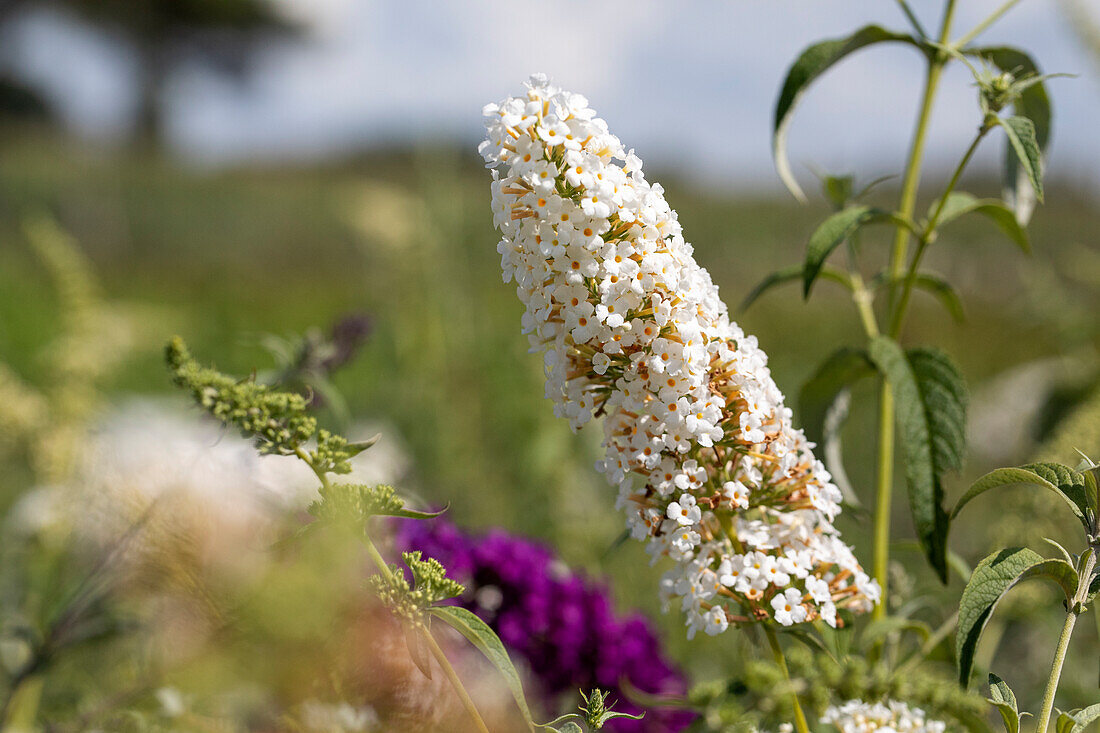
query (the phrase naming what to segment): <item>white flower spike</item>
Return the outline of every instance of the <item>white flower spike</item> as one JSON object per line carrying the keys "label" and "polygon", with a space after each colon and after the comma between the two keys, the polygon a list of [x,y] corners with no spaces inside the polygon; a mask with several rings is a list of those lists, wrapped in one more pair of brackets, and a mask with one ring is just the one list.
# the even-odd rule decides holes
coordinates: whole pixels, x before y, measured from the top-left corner
{"label": "white flower spike", "polygon": [[822,618],[835,627],[838,607],[866,613],[880,597],[878,585],[865,573],[832,524],[841,496],[785,406],[756,341],[732,322],[707,271],[698,265],[660,186],[646,181],[640,159],[614,136],[581,95],[563,91],[538,74],[528,82],[525,95],[484,107],[488,136],[478,149],[493,172],[492,205],[505,283],[513,279],[526,310],[521,323],[534,351],[544,351],[547,396],[576,431],[595,416],[604,416],[606,457],[597,465],[618,491],[633,536],[645,539],[652,557],[667,556],[677,563],[661,582],[665,601],[680,600],[690,637],[699,629],[714,635],[731,626],[770,618],[785,625]]}

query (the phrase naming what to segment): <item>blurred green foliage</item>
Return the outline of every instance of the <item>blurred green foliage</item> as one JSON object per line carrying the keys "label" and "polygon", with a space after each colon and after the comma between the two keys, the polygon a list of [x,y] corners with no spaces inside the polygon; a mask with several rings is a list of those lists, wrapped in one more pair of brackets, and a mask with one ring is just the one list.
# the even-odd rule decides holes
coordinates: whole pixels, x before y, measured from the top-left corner
{"label": "blurred green foliage", "polygon": [[[365,157],[336,165],[207,171],[187,169],[148,152],[90,150],[52,136],[14,129],[0,141],[0,359],[19,383],[46,390],[49,377],[39,355],[62,333],[68,306],[50,285],[50,275],[28,246],[21,224],[27,212],[47,207],[80,244],[99,276],[106,296],[132,323],[133,354],[104,379],[107,395],[170,392],[161,361],[161,343],[175,332],[227,372],[242,374],[274,367],[263,343],[270,333],[287,338],[334,322],[347,312],[367,312],[374,328],[361,354],[332,377],[352,416],[384,420],[395,426],[411,451],[414,489],[427,501],[451,504],[451,518],[470,527],[498,525],[552,542],[568,562],[611,577],[621,605],[641,608],[661,623],[674,656],[690,666],[695,679],[743,672],[752,652],[741,634],[686,642],[677,615],[660,616],[656,596],[657,577],[640,546],[629,542],[611,552],[622,525],[612,492],[592,468],[602,436],[597,427],[573,436],[542,398],[541,363],[518,333],[521,310],[510,287],[502,285],[488,205],[488,176],[471,154],[443,148]],[[979,400],[983,382],[1014,367],[1056,355],[1088,365],[1100,346],[1094,314],[1100,311],[1100,209],[1073,189],[1053,183],[1031,226],[1034,256],[1024,264],[983,221],[959,221],[928,256],[928,266],[958,283],[968,320],[956,325],[928,295],[917,295],[909,327],[914,341],[934,341],[954,355]],[[829,206],[823,201],[804,207],[762,194],[738,195],[655,174],[665,185],[700,262],[710,270],[727,303],[738,303],[765,274],[800,258],[810,232]],[[859,326],[847,298],[824,282],[809,309],[794,286],[778,290],[735,318],[761,341],[780,387],[791,396],[834,345],[858,339]],[[1019,668],[1021,659],[1044,659],[1057,632],[1059,609],[1011,625],[996,659],[997,669]],[[1006,500],[964,518],[952,531],[952,549],[974,561],[994,546],[990,518],[1038,517],[1044,509]],[[954,607],[962,587],[958,579],[941,589],[916,553],[897,552],[910,582],[896,584],[934,627],[944,620],[929,609]],[[874,466],[869,435],[875,426],[870,399],[855,399],[845,441],[849,479],[866,502]],[[1066,706],[1093,703],[1096,670],[1090,660],[1078,660],[1063,684]],[[0,508],[37,479],[20,458],[8,456],[0,473]],[[974,478],[1003,460],[975,455],[948,487],[949,505]],[[196,662],[195,676],[207,690],[240,671],[225,659]],[[867,556],[869,529],[856,511],[839,520],[844,537]],[[1013,681],[1023,707],[1037,707],[1043,673],[1039,664],[1032,681]],[[1043,437],[1039,415],[1016,413],[1010,403],[1000,420],[1035,420],[1026,431],[1034,451]],[[277,610],[291,599],[257,609],[261,623],[283,628]],[[903,506],[894,518],[898,537],[912,536]],[[965,186],[978,194],[995,192],[996,183],[975,179]],[[1096,649],[1096,630],[1081,629],[1080,647]],[[72,662],[73,684],[92,673]],[[323,636],[326,620],[316,619],[310,642]],[[304,640],[295,653],[316,654]]]}

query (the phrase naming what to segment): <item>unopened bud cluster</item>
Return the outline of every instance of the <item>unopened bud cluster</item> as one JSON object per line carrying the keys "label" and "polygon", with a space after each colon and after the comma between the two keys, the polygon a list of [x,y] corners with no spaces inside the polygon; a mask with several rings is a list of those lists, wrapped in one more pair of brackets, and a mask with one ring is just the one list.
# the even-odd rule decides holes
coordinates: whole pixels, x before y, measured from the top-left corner
{"label": "unopened bud cluster", "polygon": [[484,108],[489,137],[479,149],[493,173],[492,203],[505,281],[514,280],[526,310],[522,321],[533,350],[545,351],[546,394],[575,430],[601,414],[604,418],[606,456],[598,465],[618,491],[633,536],[646,540],[652,557],[667,556],[677,562],[661,583],[665,598],[678,600],[687,616],[689,637],[700,629],[715,635],[733,624],[772,618],[783,626],[821,618],[836,626],[838,607],[867,612],[880,594],[833,527],[841,495],[793,421],[755,340],[731,321],[708,272],[697,264],[660,186],[644,179],[641,159],[623,147],[582,96],[566,92],[535,75],[524,94]]}
{"label": "unopened bud cluster", "polygon": [[414,623],[423,623],[425,610],[435,603],[461,595],[465,589],[463,585],[447,577],[445,568],[434,558],[421,559],[421,551],[401,553],[413,577],[413,584],[409,583],[401,567],[390,565],[389,577],[374,575],[370,580],[373,589],[383,603],[398,617]]}

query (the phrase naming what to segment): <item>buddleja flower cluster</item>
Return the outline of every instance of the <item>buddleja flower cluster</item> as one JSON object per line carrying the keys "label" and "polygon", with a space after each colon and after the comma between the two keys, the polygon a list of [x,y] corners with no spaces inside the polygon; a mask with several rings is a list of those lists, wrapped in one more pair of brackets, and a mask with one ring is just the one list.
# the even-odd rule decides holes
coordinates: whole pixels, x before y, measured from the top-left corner
{"label": "buddleja flower cluster", "polygon": [[947,724],[939,721],[926,720],[925,713],[921,709],[908,707],[905,703],[889,700],[884,703],[867,703],[860,700],[851,700],[840,705],[828,708],[821,719],[822,723],[833,725],[842,733],[873,733],[877,732],[910,733],[944,733]]}
{"label": "buddleja flower cluster", "polygon": [[666,555],[678,563],[661,582],[666,601],[679,599],[691,637],[700,629],[715,635],[736,624],[772,618],[783,626],[821,618],[835,627],[838,607],[867,612],[880,594],[832,525],[841,495],[791,419],[755,339],[731,321],[708,272],[696,263],[660,185],[647,182],[638,156],[624,147],[582,97],[551,85],[545,77],[533,76],[525,94],[484,108],[489,137],[478,148],[493,172],[492,203],[505,281],[514,280],[526,310],[522,321],[533,350],[544,351],[547,396],[576,431],[595,416],[604,416],[606,456],[597,466],[616,487],[631,530],[655,558]]}

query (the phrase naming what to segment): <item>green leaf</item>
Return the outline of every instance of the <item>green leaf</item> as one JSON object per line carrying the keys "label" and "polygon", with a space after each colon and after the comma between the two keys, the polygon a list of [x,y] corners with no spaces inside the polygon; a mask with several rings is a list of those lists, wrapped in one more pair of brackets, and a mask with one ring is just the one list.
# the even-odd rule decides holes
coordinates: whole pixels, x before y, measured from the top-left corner
{"label": "green leaf", "polygon": [[[1030,244],[1026,229],[1017,221],[1015,212],[998,199],[979,199],[966,192],[953,192],[948,197],[936,223],[938,228],[969,213],[976,213],[987,217],[997,226],[1017,245],[1025,252],[1030,252]],[[929,212],[929,218],[933,215],[935,204]]]}
{"label": "green leaf", "polygon": [[1075,721],[1073,716],[1069,713],[1056,708],[1054,709],[1057,714],[1055,721],[1055,733],[1069,733],[1074,726]]}
{"label": "green leaf", "polygon": [[906,354],[920,390],[928,421],[933,452],[933,462],[936,473],[941,476],[948,470],[961,470],[966,452],[966,427],[969,396],[964,379],[949,356],[941,350],[929,347],[919,347],[907,350]]}
{"label": "green leaf", "polygon": [[1100,704],[1095,704],[1076,712],[1072,716],[1074,722],[1070,729],[1070,733],[1084,733],[1085,729],[1092,723],[1100,719]]}
{"label": "green leaf", "polygon": [[1013,692],[1006,682],[991,672],[988,676],[990,691],[989,702],[996,706],[1004,721],[1005,726],[1008,733],[1019,733],[1020,719],[1016,698]]}
{"label": "green leaf", "polygon": [[[768,275],[759,283],[752,290],[739,305],[739,311],[745,311],[760,297],[766,292],[776,286],[801,279],[804,271],[803,265],[795,264],[778,270]],[[823,264],[818,276],[836,282],[851,291],[853,287],[850,279],[844,272]]]}
{"label": "green leaf", "polygon": [[430,613],[457,630],[485,655],[501,674],[528,725],[534,727],[535,723],[526,700],[519,675],[499,637],[483,620],[465,608],[454,606],[437,606],[429,609]]}
{"label": "green leaf", "polygon": [[977,480],[958,501],[952,513],[952,518],[958,515],[962,508],[977,496],[991,489],[1006,485],[1021,484],[1036,485],[1053,491],[1064,500],[1074,514],[1084,523],[1088,508],[1084,477],[1076,471],[1058,463],[1036,463],[1013,468],[1001,468],[988,473]]}
{"label": "green leaf", "polygon": [[944,307],[956,322],[963,322],[965,318],[962,304],[958,295],[951,285],[939,275],[927,272],[922,272],[915,277],[913,284],[915,288],[923,290],[934,296]]}
{"label": "green leaf", "polygon": [[839,663],[837,657],[821,638],[808,630],[800,628],[796,625],[778,629],[780,632],[797,640],[813,651],[824,653],[834,661]]}
{"label": "green leaf", "polygon": [[840,432],[847,415],[847,408],[851,384],[873,372],[873,365],[863,350],[843,348],[830,355],[819,367],[817,371],[803,386],[799,395],[799,402],[805,434],[810,441],[822,446],[823,457],[836,484],[844,496],[844,503],[857,508],[861,505],[844,471]]}
{"label": "green leaf", "polygon": [[869,45],[885,42],[902,42],[923,49],[921,42],[909,35],[887,30],[876,25],[867,25],[847,37],[822,41],[807,48],[789,69],[778,98],[775,111],[773,133],[773,155],[777,171],[786,186],[797,199],[804,202],[806,198],[791,171],[786,150],[786,139],[792,119],[793,109],[813,81],[838,62],[852,53]]}
{"label": "green leaf", "polygon": [[914,632],[921,637],[921,641],[927,641],[931,634],[931,630],[927,623],[898,616],[889,616],[883,619],[871,621],[863,630],[860,640],[860,647],[865,650],[869,650],[890,634],[903,631],[909,631]]}
{"label": "green leaf", "polygon": [[[1051,105],[1045,83],[1040,82],[1025,88],[1014,104],[1014,113],[1032,121],[1035,129],[1035,136],[1040,152],[1044,155],[1049,144],[1052,118]],[[1033,205],[1023,184],[1026,174],[1021,168],[1011,146],[1006,146],[1004,165],[1004,180],[1005,198],[1016,213],[1017,220],[1024,224],[1028,221]],[[1013,47],[966,48],[963,53],[985,59],[1002,71],[1013,73],[1017,77],[1041,74],[1036,62],[1026,53]]]}
{"label": "green leaf", "polygon": [[862,205],[850,207],[832,215],[819,225],[810,237],[803,269],[803,285],[804,297],[808,297],[813,284],[823,267],[825,260],[833,250],[847,239],[862,226],[871,223],[890,221],[913,231],[916,227],[891,212]]}
{"label": "green leaf", "polygon": [[585,733],[581,727],[581,726],[574,722],[568,722],[560,728],[557,729],[558,733]]}
{"label": "green leaf", "polygon": [[407,648],[411,658],[415,665],[430,681],[432,676],[426,640],[422,635],[427,632],[420,627],[407,622],[402,624]]}
{"label": "green leaf", "polygon": [[1034,122],[1024,117],[1015,116],[1007,118],[997,118],[997,122],[1005,131],[1009,142],[1032,187],[1039,202],[1043,201],[1041,153],[1036,137]]}
{"label": "green leaf", "polygon": [[977,645],[981,635],[998,602],[1016,583],[1033,578],[1045,578],[1057,583],[1069,600],[1077,589],[1077,571],[1062,559],[1045,559],[1028,548],[1009,548],[990,554],[976,567],[962,595],[956,632],[956,649],[958,678],[961,685],[968,686]]}
{"label": "green leaf", "polygon": [[869,351],[870,358],[890,383],[896,404],[902,449],[905,460],[910,509],[919,540],[929,562],[943,583],[947,580],[946,544],[949,520],[942,506],[943,498],[942,475],[949,469],[958,469],[965,453],[966,389],[960,374],[945,353],[930,349],[915,349],[906,354],[896,342],[884,335],[872,340]]}
{"label": "green leaf", "polygon": [[873,373],[874,366],[864,350],[847,347],[843,347],[832,354],[823,361],[814,374],[802,387],[799,394],[799,406],[804,432],[810,441],[820,444],[825,438],[825,423],[828,412],[832,408],[840,394],[858,380]]}
{"label": "green leaf", "polygon": [[852,198],[854,187],[854,177],[851,175],[843,175],[839,176],[831,175],[824,175],[821,180],[823,193],[833,206],[838,210],[844,208]]}
{"label": "green leaf", "polygon": [[1086,604],[1091,602],[1100,592],[1100,573],[1097,573],[1093,578],[1089,585],[1088,592],[1085,602]]}

